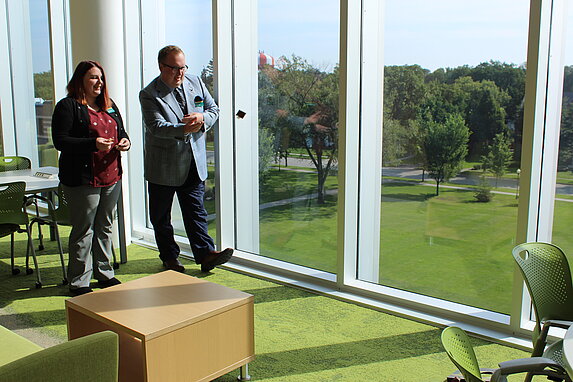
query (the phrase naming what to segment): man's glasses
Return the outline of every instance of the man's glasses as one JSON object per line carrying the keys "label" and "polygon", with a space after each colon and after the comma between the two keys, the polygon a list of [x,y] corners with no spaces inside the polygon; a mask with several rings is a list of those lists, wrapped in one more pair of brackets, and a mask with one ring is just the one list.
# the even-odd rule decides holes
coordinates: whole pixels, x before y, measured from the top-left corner
{"label": "man's glasses", "polygon": [[188,66],[187,65],[180,67],[176,66],[172,66],[164,63],[160,63],[163,65],[171,69],[171,71],[175,73],[176,72],[182,71],[184,72],[188,70]]}

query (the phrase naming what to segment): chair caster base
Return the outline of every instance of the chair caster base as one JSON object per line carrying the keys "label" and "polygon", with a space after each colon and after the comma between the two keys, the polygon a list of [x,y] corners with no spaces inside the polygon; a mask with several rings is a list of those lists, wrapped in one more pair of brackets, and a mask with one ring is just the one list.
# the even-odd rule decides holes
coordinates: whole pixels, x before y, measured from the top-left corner
{"label": "chair caster base", "polygon": [[16,268],[14,268],[14,270],[13,268],[11,272],[12,274],[13,275],[18,275],[20,273],[20,269]]}
{"label": "chair caster base", "polygon": [[35,288],[37,289],[41,289],[42,287],[42,283],[38,282],[35,283]]}
{"label": "chair caster base", "polygon": [[30,268],[27,268],[26,270],[26,274],[29,275],[34,273],[34,270]]}

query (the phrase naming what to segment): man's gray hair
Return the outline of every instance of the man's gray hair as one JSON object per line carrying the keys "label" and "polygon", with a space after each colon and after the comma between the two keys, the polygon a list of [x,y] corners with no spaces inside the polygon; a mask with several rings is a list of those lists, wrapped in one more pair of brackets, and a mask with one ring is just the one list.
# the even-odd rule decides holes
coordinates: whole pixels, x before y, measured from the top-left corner
{"label": "man's gray hair", "polygon": [[169,45],[164,47],[159,51],[158,56],[158,63],[163,63],[163,61],[169,54],[174,53],[178,54],[180,53],[184,55],[184,54],[183,50],[179,47],[174,45]]}

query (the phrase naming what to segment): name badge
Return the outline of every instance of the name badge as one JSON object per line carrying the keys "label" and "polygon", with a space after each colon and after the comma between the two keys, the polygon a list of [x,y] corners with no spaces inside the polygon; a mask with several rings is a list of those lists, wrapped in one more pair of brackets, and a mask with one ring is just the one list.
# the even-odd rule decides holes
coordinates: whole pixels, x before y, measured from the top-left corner
{"label": "name badge", "polygon": [[194,105],[196,108],[203,107],[204,105],[204,101],[200,96],[196,96],[194,99]]}

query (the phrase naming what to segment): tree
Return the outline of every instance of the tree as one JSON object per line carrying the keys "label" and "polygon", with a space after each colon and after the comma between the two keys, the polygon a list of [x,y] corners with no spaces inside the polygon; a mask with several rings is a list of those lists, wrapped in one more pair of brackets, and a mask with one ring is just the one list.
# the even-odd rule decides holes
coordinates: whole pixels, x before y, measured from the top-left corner
{"label": "tree", "polygon": [[[284,101],[285,109],[278,115],[286,119],[283,125],[290,126],[289,146],[296,147],[304,148],[317,171],[317,203],[321,204],[325,202],[325,182],[337,159],[338,139],[338,66],[330,73],[314,67],[301,57],[293,55],[291,58],[281,57],[282,65],[281,69],[273,71],[269,77],[277,90],[279,98]],[[278,139],[282,142],[282,137]]]}
{"label": "tree", "polygon": [[573,65],[569,65],[571,66],[565,66],[564,69],[564,77],[563,92],[567,94],[568,93],[573,93]]}
{"label": "tree", "polygon": [[508,137],[503,133],[498,133],[495,137],[492,144],[489,147],[489,151],[486,155],[482,157],[483,166],[484,170],[489,168],[496,178],[496,188],[499,179],[506,173],[512,158],[512,153],[510,147],[510,142]]}
{"label": "tree", "polygon": [[558,165],[559,170],[563,171],[572,170],[573,168],[573,99],[568,99],[564,96],[563,101],[560,134]]}
{"label": "tree", "polygon": [[420,106],[423,102],[426,94],[425,83],[425,77],[429,71],[417,65],[404,66],[386,66],[384,69],[384,109],[388,112],[391,119],[399,121],[402,125],[406,125],[407,121],[413,120],[418,116]]}
{"label": "tree", "polygon": [[39,98],[46,100],[53,100],[54,96],[53,89],[52,71],[45,71],[47,72],[35,73],[33,74],[34,80],[34,97]]}
{"label": "tree", "polygon": [[259,126],[258,145],[259,155],[258,153],[259,165],[259,181],[262,185],[268,177],[268,176],[273,159],[274,155],[273,148],[274,137],[269,129],[263,128]]}
{"label": "tree", "polygon": [[469,140],[470,132],[461,115],[457,114],[452,114],[447,117],[444,123],[429,121],[424,124],[425,133],[423,146],[425,155],[425,160],[429,175],[436,181],[436,195],[439,195],[439,184],[448,180],[453,176],[457,174],[468,152],[467,145]]}
{"label": "tree", "polygon": [[295,143],[291,136],[294,129],[303,122],[303,118],[291,118],[288,111],[289,107],[286,96],[280,93],[279,89],[275,85],[278,81],[280,74],[278,70],[269,65],[265,65],[259,69],[258,76],[259,124],[270,130],[274,138],[272,143],[274,159],[280,165],[281,160],[284,159],[284,167],[288,166],[288,160],[291,150],[291,145]]}
{"label": "tree", "polygon": [[387,116],[387,113],[384,113],[383,129],[382,160],[383,166],[388,166],[399,163],[400,158],[406,153],[403,143],[405,131],[398,121],[392,119]]}
{"label": "tree", "polygon": [[502,132],[507,133],[507,127],[505,119],[505,111],[502,105],[506,102],[508,96],[491,81],[476,82],[471,77],[462,77],[455,80],[454,84],[445,84],[433,83],[428,85],[428,94],[425,101],[420,110],[420,115],[423,120],[432,120],[442,123],[452,114],[460,114],[472,133],[469,144],[468,151],[470,157],[478,157],[485,152],[485,148],[490,144],[497,133]]}
{"label": "tree", "polygon": [[214,76],[213,78],[214,70],[213,59],[211,59],[207,65],[207,66],[202,69],[200,77],[205,84],[209,92],[213,95],[214,93]]}

